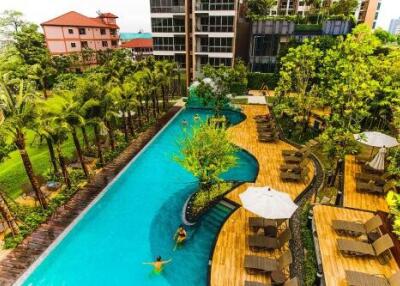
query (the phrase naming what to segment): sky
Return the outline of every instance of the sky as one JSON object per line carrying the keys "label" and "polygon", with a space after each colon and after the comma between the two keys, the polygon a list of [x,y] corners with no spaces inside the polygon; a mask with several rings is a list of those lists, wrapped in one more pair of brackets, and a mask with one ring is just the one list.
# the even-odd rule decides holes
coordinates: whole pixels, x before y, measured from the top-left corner
{"label": "sky", "polygon": [[[22,12],[25,16],[25,20],[39,24],[72,10],[83,14],[87,16],[95,17],[98,10],[105,12],[111,12],[119,16],[118,22],[121,32],[137,32],[141,30],[149,33],[151,29],[150,20],[150,8],[149,6],[150,0],[111,0],[107,1],[103,0],[0,0],[0,12],[7,10],[17,10]],[[381,12],[378,19],[378,26],[387,30],[391,19],[400,17],[400,0],[383,0],[382,5]]]}

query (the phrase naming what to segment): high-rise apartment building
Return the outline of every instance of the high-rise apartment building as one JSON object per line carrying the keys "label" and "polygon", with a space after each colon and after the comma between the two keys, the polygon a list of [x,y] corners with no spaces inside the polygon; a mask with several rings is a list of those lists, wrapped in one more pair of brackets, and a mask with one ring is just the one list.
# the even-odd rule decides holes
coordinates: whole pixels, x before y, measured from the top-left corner
{"label": "high-rise apartment building", "polygon": [[392,19],[390,23],[389,30],[390,33],[394,35],[400,35],[400,18],[396,19]]}
{"label": "high-rise apartment building", "polygon": [[382,3],[383,0],[359,0],[359,4],[360,3],[355,15],[358,23],[363,23],[367,24],[370,28],[375,29],[380,10]]}
{"label": "high-rise apartment building", "polygon": [[182,68],[186,68],[188,82],[194,78],[196,74],[200,71],[202,66],[206,64],[217,66],[221,64],[229,66],[233,64],[235,56],[235,37],[237,18],[238,5],[238,0],[150,0],[152,29],[154,44],[154,54],[156,58],[163,59],[172,59],[178,62]]}

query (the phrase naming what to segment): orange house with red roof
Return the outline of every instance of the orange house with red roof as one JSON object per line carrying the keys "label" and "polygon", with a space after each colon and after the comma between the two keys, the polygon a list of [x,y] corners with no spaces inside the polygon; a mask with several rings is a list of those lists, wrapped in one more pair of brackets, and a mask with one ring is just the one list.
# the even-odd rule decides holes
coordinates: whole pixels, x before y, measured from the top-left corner
{"label": "orange house with red roof", "polygon": [[47,46],[51,54],[55,55],[59,55],[71,53],[80,52],[85,48],[89,48],[96,51],[117,48],[119,44],[119,28],[116,22],[117,16],[111,13],[102,13],[95,17],[88,17],[77,12],[72,11],[41,24],[45,35]]}
{"label": "orange house with red roof", "polygon": [[138,39],[134,39],[124,42],[122,42],[121,47],[122,48],[130,49],[132,53],[132,59],[138,61],[143,59],[146,57],[153,55],[153,41],[152,39],[136,38]]}

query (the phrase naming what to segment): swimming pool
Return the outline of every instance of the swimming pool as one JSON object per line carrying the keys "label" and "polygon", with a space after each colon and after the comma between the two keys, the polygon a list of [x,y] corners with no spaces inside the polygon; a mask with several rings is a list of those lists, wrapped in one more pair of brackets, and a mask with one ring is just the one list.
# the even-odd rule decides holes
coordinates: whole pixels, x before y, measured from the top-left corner
{"label": "swimming pool", "polygon": [[[194,114],[199,113],[203,119],[211,113],[206,110],[185,109],[177,115],[165,129],[132,161],[115,181],[109,186],[104,194],[84,215],[69,232],[33,270],[22,284],[27,285],[151,285],[161,286],[168,285],[207,285],[207,275],[208,259],[214,239],[221,223],[231,210],[219,205],[213,209],[195,226],[189,229],[189,239],[183,248],[173,251],[174,246],[173,235],[181,221],[182,206],[190,194],[196,189],[197,181],[193,176],[172,160],[172,156],[178,152],[177,140],[182,136],[181,120],[185,119],[192,125]],[[254,158],[244,151],[238,151],[239,162],[237,166],[224,174],[224,178],[230,180],[253,181],[258,172],[258,165]],[[174,259],[165,269],[162,275],[154,275],[150,266],[141,263],[153,261],[156,255]],[[228,112],[227,117],[235,124],[244,118],[240,113]]]}

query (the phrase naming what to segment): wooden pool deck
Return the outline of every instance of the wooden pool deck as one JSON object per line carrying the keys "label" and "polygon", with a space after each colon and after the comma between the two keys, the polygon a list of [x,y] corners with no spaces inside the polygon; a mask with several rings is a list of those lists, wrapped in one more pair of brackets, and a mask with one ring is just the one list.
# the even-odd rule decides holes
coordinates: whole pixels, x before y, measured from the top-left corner
{"label": "wooden pool deck", "polygon": [[345,207],[365,210],[374,211],[374,212],[379,210],[381,211],[388,212],[388,208],[387,204],[385,200],[385,196],[358,192],[356,190],[356,180],[355,175],[361,171],[361,167],[356,161],[354,155],[348,155],[345,159],[344,189],[343,206]]}
{"label": "wooden pool deck", "polygon": [[373,212],[362,211],[343,208],[330,206],[318,205],[313,208],[314,220],[318,237],[323,268],[325,281],[327,286],[343,286],[348,285],[345,278],[345,270],[350,270],[368,273],[371,274],[379,274],[388,277],[399,269],[393,257],[388,264],[383,265],[375,258],[359,258],[345,257],[338,251],[336,239],[341,236],[338,236],[331,226],[333,219],[340,219],[352,221],[365,221],[373,216]]}
{"label": "wooden pool deck", "polygon": [[[279,140],[274,143],[259,143],[257,136],[256,123],[253,118],[257,115],[266,114],[268,111],[266,105],[246,105],[242,106],[243,112],[247,117],[245,121],[229,129],[230,138],[232,142],[254,155],[257,159],[259,163],[259,174],[254,184],[247,183],[240,186],[227,195],[227,198],[240,204],[239,194],[246,190],[250,186],[269,186],[277,190],[287,192],[294,199],[303,191],[310,182],[314,173],[314,168],[311,161],[308,166],[308,176],[305,182],[301,183],[284,182],[280,180],[279,166],[283,161],[281,153],[283,149],[294,149],[291,145]],[[210,282],[212,286],[237,286],[244,285],[245,280],[262,282],[266,283],[270,282],[270,278],[265,275],[248,275],[243,267],[245,254],[254,254],[248,247],[246,241],[246,236],[251,233],[247,223],[249,217],[254,215],[240,207],[230,216],[221,229],[215,247],[212,260]],[[268,257],[278,257],[281,251],[268,252],[256,252],[257,255]]]}

